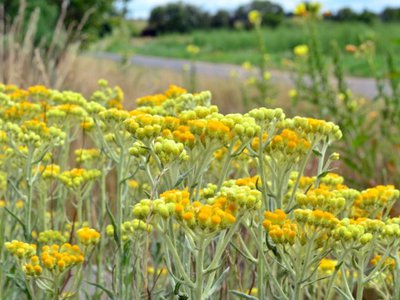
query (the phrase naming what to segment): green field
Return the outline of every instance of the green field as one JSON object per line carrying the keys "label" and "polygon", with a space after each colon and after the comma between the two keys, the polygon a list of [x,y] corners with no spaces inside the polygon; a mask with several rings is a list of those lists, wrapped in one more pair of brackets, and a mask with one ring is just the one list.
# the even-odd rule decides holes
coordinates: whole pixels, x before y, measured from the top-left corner
{"label": "green field", "polygon": [[[204,61],[239,64],[245,61],[257,62],[257,40],[255,31],[235,30],[225,30],[199,31],[188,34],[171,34],[153,38],[136,38],[132,41],[128,39],[119,39],[106,43],[106,51],[128,54],[132,53],[179,58],[188,58],[191,56],[186,51],[186,45],[194,44],[202,48],[196,59]],[[357,44],[370,38],[377,43],[377,61],[381,66],[385,59],[385,54],[387,50],[399,53],[400,49],[400,23],[384,23],[378,22],[371,25],[360,23],[342,23],[323,21],[318,26],[318,38],[326,55],[330,55],[332,51],[332,41],[336,41],[343,51],[347,44]],[[271,57],[271,68],[284,68],[283,60],[293,58],[292,50],[296,45],[307,43],[307,35],[304,27],[294,21],[287,21],[276,29],[263,28],[263,35],[266,47]],[[366,62],[349,54],[344,54],[344,62],[346,72],[353,75],[368,76],[369,72]]]}

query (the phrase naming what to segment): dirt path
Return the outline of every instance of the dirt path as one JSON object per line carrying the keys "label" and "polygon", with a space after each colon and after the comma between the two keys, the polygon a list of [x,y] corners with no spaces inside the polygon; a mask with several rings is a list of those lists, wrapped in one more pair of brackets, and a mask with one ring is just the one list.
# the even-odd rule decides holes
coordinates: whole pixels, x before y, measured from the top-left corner
{"label": "dirt path", "polygon": [[[191,63],[189,60],[157,57],[140,55],[135,55],[127,59],[129,63],[140,66],[145,67],[164,69],[168,69],[177,71],[181,71],[183,68]],[[249,75],[249,71],[244,70],[241,66],[229,64],[202,62],[196,62],[196,67],[197,71],[200,76],[213,76],[229,78],[233,72],[245,77]],[[356,95],[371,99],[377,95],[377,91],[374,79],[369,78],[347,77],[347,83],[350,90]],[[287,86],[293,86],[293,82],[289,71],[274,70],[270,70],[272,76],[272,80],[280,84]],[[99,58],[108,59],[119,62],[123,59],[121,55],[110,53],[97,53],[91,55]]]}

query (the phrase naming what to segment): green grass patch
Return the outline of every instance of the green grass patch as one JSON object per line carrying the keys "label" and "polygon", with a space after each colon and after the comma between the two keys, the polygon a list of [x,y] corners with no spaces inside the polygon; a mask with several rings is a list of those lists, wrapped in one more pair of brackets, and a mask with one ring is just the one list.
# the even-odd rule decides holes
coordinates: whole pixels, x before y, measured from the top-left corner
{"label": "green grass patch", "polygon": [[[235,30],[224,30],[197,31],[190,34],[170,34],[154,38],[139,38],[132,41],[128,39],[115,40],[106,47],[106,51],[128,54],[132,53],[177,58],[191,58],[186,51],[187,44],[194,44],[200,47],[201,51],[197,56],[198,60],[213,62],[240,64],[246,61],[256,63],[258,59],[257,52],[258,43],[255,31]],[[378,22],[370,25],[361,23],[340,23],[324,21],[318,25],[318,37],[325,55],[329,56],[332,52],[332,42],[336,41],[342,50],[348,44],[357,44],[369,38],[376,42],[377,60],[379,64],[383,64],[386,51],[390,50],[395,53],[400,51],[400,23],[384,23]],[[292,57],[292,49],[299,44],[307,43],[307,34],[303,26],[293,21],[288,21],[275,29],[267,28],[263,29],[263,36],[266,48],[272,59],[271,68],[284,68],[283,60]],[[345,53],[344,62],[346,72],[353,75],[368,76],[369,71],[366,62],[351,55]]]}

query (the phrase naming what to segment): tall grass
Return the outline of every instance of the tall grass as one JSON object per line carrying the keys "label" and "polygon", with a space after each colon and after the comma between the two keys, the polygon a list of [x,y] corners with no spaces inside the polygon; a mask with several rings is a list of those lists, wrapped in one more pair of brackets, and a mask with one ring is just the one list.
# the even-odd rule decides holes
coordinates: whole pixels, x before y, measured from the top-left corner
{"label": "tall grass", "polygon": [[90,10],[76,27],[64,28],[64,22],[69,3],[68,0],[61,1],[61,8],[59,17],[52,32],[50,39],[42,38],[39,43],[35,43],[37,32],[37,28],[40,16],[40,11],[37,7],[31,14],[28,14],[26,0],[21,0],[17,16],[13,20],[9,20],[3,5],[0,6],[0,82],[11,84],[16,84],[22,87],[38,84],[43,84],[50,87],[57,88],[62,88],[67,77],[70,72],[80,47],[81,35],[81,30],[91,13]]}

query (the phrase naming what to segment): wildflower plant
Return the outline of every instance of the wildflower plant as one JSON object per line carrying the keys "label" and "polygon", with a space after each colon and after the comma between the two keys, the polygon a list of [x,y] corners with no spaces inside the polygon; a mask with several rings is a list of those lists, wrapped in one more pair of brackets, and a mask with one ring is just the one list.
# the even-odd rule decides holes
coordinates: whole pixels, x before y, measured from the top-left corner
{"label": "wildflower plant", "polygon": [[[397,121],[399,114],[398,104],[399,92],[399,79],[394,75],[398,73],[398,65],[392,52],[387,51],[384,69],[376,64],[376,45],[373,38],[361,39],[360,43],[355,45],[349,44],[344,49],[340,49],[336,42],[332,41],[331,48],[332,60],[328,59],[322,51],[322,46],[317,37],[318,25],[322,18],[321,11],[321,5],[317,3],[301,3],[295,11],[298,21],[304,28],[307,33],[307,43],[294,47],[291,65],[294,75],[295,89],[290,90],[289,95],[294,104],[307,103],[312,104],[308,109],[315,110],[320,118],[327,119],[338,124],[344,132],[344,138],[335,147],[342,157],[342,164],[347,167],[345,171],[351,175],[349,179],[359,186],[372,186],[379,182],[395,183],[398,171],[398,161],[397,156],[392,154],[396,152],[398,143],[397,136]],[[354,60],[364,60],[369,69],[369,75],[375,79],[376,95],[371,95],[371,101],[352,93],[347,82],[343,68],[343,61],[345,54]]]}
{"label": "wildflower plant", "polygon": [[272,99],[275,93],[274,87],[271,82],[272,76],[268,69],[268,66],[271,60],[269,55],[265,46],[265,39],[262,29],[262,16],[260,11],[253,10],[248,13],[248,20],[253,30],[255,31],[257,40],[257,51],[256,62],[245,61],[242,65],[243,72],[245,76],[239,74],[235,72],[231,73],[231,77],[239,79],[238,82],[242,95],[243,108],[246,110],[259,106],[264,106],[272,103]]}
{"label": "wildflower plant", "polygon": [[223,114],[212,104],[210,92],[192,94],[174,85],[163,93],[139,98],[135,110],[123,109],[123,92],[100,80],[99,89],[88,100],[76,93],[51,90],[44,87],[32,87],[27,90],[1,84],[0,141],[3,153],[0,159],[0,241],[5,245],[0,250],[2,269],[0,276],[0,293],[14,298],[24,296],[33,299],[145,299],[229,299],[234,296],[251,299],[302,299],[306,298],[325,299],[342,298],[362,300],[366,289],[374,289],[382,298],[397,297],[400,293],[398,278],[400,221],[389,213],[400,197],[394,185],[381,185],[360,191],[348,187],[343,177],[332,170],[340,155],[329,148],[343,137],[341,129],[330,121],[300,117],[288,118],[280,108],[255,108],[244,114]]}

